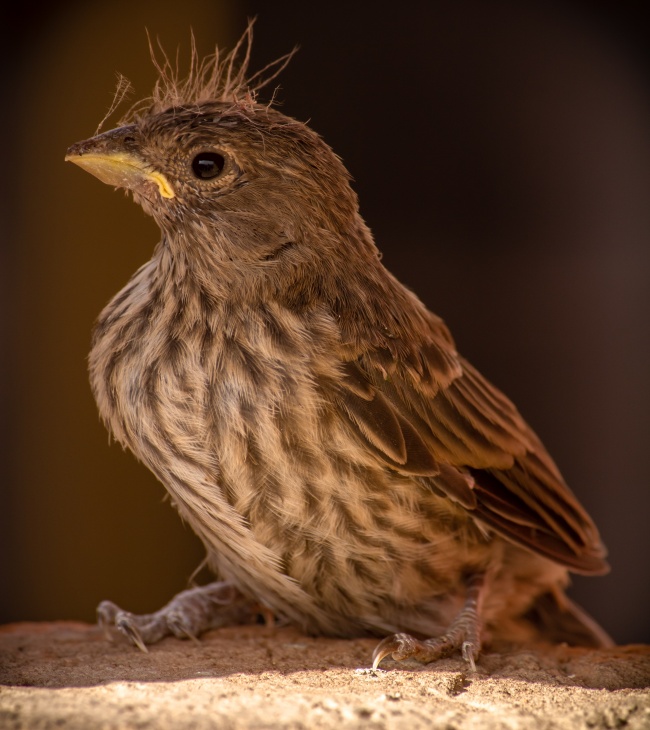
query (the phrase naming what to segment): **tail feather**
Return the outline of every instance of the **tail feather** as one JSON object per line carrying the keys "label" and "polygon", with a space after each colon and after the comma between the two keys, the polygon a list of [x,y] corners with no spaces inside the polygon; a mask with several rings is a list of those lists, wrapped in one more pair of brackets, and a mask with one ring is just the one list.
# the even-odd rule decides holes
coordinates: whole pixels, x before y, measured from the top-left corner
{"label": "tail feather", "polygon": [[545,639],[558,643],[564,642],[570,645],[594,648],[602,648],[613,647],[615,643],[599,624],[582,608],[562,593],[549,592],[540,596],[526,616],[538,629]]}

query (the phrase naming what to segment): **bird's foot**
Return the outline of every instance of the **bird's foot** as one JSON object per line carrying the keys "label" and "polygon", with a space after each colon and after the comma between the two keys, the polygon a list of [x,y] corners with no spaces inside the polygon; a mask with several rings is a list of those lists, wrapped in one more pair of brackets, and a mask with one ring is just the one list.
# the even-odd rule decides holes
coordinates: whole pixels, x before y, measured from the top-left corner
{"label": "bird's foot", "polygon": [[111,601],[103,601],[97,608],[98,623],[104,630],[107,638],[112,639],[111,628],[115,628],[133,644],[147,653],[147,645],[155,643],[170,634],[180,638],[188,638],[198,641],[198,636],[206,630],[226,625],[253,623],[259,613],[259,608],[227,582],[214,582],[207,585],[183,591],[178,594],[165,606],[154,614],[136,615],[123,610]]}
{"label": "bird's foot", "polygon": [[463,657],[467,662],[471,671],[476,671],[476,663],[480,650],[480,642],[464,640],[458,640],[454,633],[450,631],[443,636],[422,641],[408,634],[402,633],[387,637],[380,642],[373,653],[373,669],[377,669],[380,663],[386,656],[391,655],[393,659],[401,661],[408,658],[412,658],[424,663],[428,663],[448,656],[459,648]]}
{"label": "bird's foot", "polygon": [[477,574],[467,580],[467,596],[463,608],[453,621],[448,631],[442,636],[424,640],[419,640],[406,633],[399,633],[387,637],[380,642],[373,652],[373,669],[377,668],[382,660],[389,655],[394,659],[399,661],[409,658],[413,658],[424,663],[428,663],[448,656],[459,649],[471,671],[476,671],[476,664],[481,648],[481,629],[480,606],[484,578],[484,574]]}

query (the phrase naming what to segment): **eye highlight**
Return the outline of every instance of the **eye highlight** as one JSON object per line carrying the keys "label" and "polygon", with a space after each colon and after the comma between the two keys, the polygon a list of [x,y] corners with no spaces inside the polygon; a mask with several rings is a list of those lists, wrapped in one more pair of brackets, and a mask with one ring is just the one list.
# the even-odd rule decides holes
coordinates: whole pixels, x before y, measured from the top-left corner
{"label": "eye highlight", "polygon": [[191,163],[192,171],[197,178],[204,180],[216,179],[224,170],[226,162],[224,156],[216,152],[202,152],[195,156]]}

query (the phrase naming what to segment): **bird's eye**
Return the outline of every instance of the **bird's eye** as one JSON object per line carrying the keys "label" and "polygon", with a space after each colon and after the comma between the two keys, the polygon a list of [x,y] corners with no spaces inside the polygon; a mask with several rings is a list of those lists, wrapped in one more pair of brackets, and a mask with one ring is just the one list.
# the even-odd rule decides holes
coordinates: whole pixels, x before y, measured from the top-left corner
{"label": "bird's eye", "polygon": [[216,178],[223,172],[225,165],[225,159],[221,154],[214,152],[202,152],[194,157],[191,164],[194,175],[200,179],[207,180]]}

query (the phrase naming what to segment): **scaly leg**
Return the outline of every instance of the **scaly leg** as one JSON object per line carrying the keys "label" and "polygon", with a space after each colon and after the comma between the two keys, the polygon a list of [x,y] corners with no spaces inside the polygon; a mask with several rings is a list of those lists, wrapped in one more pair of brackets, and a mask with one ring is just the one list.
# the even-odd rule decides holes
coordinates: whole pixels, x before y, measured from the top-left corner
{"label": "scaly leg", "polygon": [[155,613],[144,615],[135,615],[121,609],[111,601],[104,601],[97,607],[98,625],[104,628],[107,638],[111,638],[109,628],[114,627],[141,650],[147,652],[147,644],[152,644],[169,635],[174,635],[179,638],[190,638],[195,640],[204,631],[226,625],[254,623],[257,616],[261,612],[260,607],[244,596],[228,582],[214,582],[207,585],[183,591],[178,594],[165,606]]}
{"label": "scaly leg", "polygon": [[486,578],[483,573],[472,575],[466,582],[467,590],[465,604],[444,635],[422,641],[404,633],[397,634],[387,637],[380,642],[373,653],[373,669],[377,668],[382,659],[391,654],[394,660],[413,658],[426,663],[448,656],[456,650],[460,650],[464,659],[468,662],[471,672],[476,670],[475,663],[481,648],[481,614],[482,592]]}

